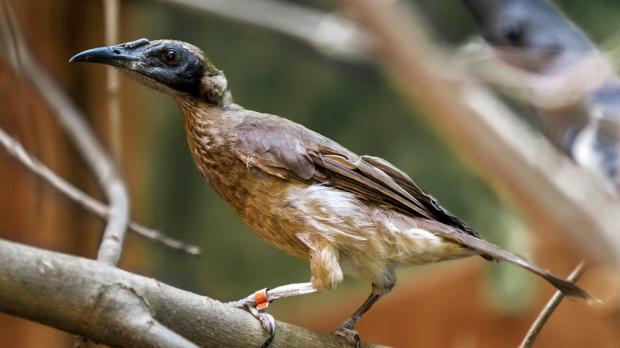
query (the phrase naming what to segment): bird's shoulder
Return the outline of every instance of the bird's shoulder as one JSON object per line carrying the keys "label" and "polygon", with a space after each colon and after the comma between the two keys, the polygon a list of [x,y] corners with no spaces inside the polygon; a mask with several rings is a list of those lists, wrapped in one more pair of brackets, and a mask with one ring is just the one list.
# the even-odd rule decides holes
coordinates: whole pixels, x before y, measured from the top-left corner
{"label": "bird's shoulder", "polygon": [[242,121],[235,127],[234,132],[237,144],[237,153],[246,164],[255,166],[271,174],[281,177],[291,179],[295,177],[305,180],[313,178],[317,173],[311,154],[320,152],[322,148],[332,148],[348,158],[354,159],[357,155],[328,138],[307,128],[302,125],[278,116],[254,112],[246,110]]}

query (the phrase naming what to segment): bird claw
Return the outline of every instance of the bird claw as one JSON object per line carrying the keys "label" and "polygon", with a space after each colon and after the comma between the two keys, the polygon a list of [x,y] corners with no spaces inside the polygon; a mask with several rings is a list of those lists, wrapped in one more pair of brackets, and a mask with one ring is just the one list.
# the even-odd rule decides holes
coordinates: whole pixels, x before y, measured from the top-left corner
{"label": "bird claw", "polygon": [[261,323],[262,327],[268,332],[267,337],[261,346],[261,348],[265,348],[269,346],[272,342],[275,336],[275,326],[276,326],[274,317],[268,313],[262,312],[258,312],[257,309],[258,316],[254,315]]}
{"label": "bird claw", "polygon": [[267,289],[263,289],[258,291],[252,295],[240,300],[227,303],[237,308],[244,309],[254,316],[260,322],[262,327],[266,330],[268,334],[266,339],[261,346],[261,348],[266,348],[271,344],[275,336],[275,320],[273,316],[265,312],[264,311],[270,303],[268,299]]}
{"label": "bird claw", "polygon": [[360,348],[361,344],[360,337],[357,331],[348,328],[343,325],[343,326],[338,327],[334,332],[335,335],[345,338],[347,342],[351,344],[352,346],[356,348]]}

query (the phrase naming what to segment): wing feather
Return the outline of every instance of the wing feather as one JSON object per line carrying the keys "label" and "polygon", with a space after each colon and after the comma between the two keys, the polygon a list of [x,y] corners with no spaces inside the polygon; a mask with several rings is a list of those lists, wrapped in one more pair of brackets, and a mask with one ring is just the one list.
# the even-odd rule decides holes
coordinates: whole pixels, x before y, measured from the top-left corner
{"label": "wing feather", "polygon": [[441,207],[434,198],[420,189],[410,177],[388,162],[380,158],[369,156],[358,156],[330,140],[304,128],[287,124],[276,125],[268,123],[273,120],[262,118],[261,122],[247,123],[237,129],[238,144],[237,149],[238,156],[249,166],[254,166],[269,174],[283,179],[304,181],[330,185],[355,194],[360,198],[414,216],[439,221],[479,238],[480,235],[468,227],[460,220]]}

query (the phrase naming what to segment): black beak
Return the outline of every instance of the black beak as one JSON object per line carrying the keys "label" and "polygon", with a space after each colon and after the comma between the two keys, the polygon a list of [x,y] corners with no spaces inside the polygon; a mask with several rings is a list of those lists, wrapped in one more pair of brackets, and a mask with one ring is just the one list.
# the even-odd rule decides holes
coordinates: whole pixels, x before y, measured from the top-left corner
{"label": "black beak", "polygon": [[140,60],[144,52],[144,50],[150,43],[148,39],[140,39],[138,40],[118,45],[90,49],[79,53],[72,57],[68,62],[88,62],[99,63],[122,68],[131,69],[135,66],[135,62]]}

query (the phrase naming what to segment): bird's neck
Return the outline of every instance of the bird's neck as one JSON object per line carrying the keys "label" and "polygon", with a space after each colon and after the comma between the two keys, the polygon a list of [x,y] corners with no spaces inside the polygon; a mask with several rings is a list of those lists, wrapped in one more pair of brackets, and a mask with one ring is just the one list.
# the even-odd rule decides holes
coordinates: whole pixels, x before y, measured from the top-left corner
{"label": "bird's neck", "polygon": [[178,96],[176,100],[182,112],[188,139],[190,144],[190,148],[194,148],[209,152],[220,148],[230,141],[233,134],[232,129],[243,121],[244,114],[241,107],[235,104],[229,103],[221,105],[213,104],[208,102],[203,99],[186,95],[184,96]]}
{"label": "bird's neck", "polygon": [[229,89],[226,77],[221,72],[213,75],[206,75],[200,80],[199,96],[203,101],[210,105],[222,107],[226,107],[233,103],[232,95]]}
{"label": "bird's neck", "polygon": [[177,97],[176,100],[183,114],[184,124],[189,148],[195,163],[201,173],[206,180],[212,184],[218,184],[213,178],[213,174],[218,167],[218,163],[223,161],[222,156],[226,156],[229,151],[227,151],[230,142],[231,130],[237,122],[235,119],[235,112],[230,112],[230,108],[235,106],[223,107],[206,102],[202,99],[189,96],[183,97]]}
{"label": "bird's neck", "polygon": [[231,104],[224,104],[208,102],[203,98],[198,98],[186,95],[175,98],[182,112],[186,129],[189,135],[198,132],[206,132],[206,135],[225,124],[227,116],[226,110]]}

